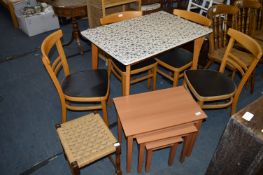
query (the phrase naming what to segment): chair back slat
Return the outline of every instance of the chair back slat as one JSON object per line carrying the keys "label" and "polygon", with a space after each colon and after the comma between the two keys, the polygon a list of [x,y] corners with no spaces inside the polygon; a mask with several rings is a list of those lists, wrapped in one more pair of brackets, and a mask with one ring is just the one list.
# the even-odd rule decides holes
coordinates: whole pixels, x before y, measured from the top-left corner
{"label": "chair back slat", "polygon": [[212,52],[217,49],[223,48],[226,47],[227,43],[228,43],[229,37],[227,34],[228,29],[231,28],[236,28],[237,24],[236,20],[238,12],[238,8],[233,6],[221,4],[219,5],[215,5],[211,7],[208,11],[208,17],[212,22],[213,33],[210,36],[209,43],[210,41],[210,46],[209,51]]}
{"label": "chair back slat", "polygon": [[130,19],[137,17],[143,16],[142,15],[142,11],[123,11],[125,12],[120,12],[108,15],[102,18],[100,18],[100,21],[101,25],[105,25],[118,22]]}
{"label": "chair back slat", "polygon": [[[62,36],[62,32],[63,31],[59,30],[46,37],[41,46],[42,57],[42,61],[46,69],[56,88],[60,97],[61,104],[64,104],[65,102],[65,97],[60,83],[58,79],[57,75],[62,68],[64,71],[64,75],[67,76],[69,75],[69,68],[64,51],[62,45],[61,40],[60,40]],[[58,55],[52,62],[49,56],[51,53],[52,48],[54,48],[57,52]]]}
{"label": "chair back slat", "polygon": [[[62,67],[65,75],[66,76],[68,76],[70,72],[69,69],[69,68],[65,54],[62,44],[60,39],[62,38],[62,31],[60,30],[57,31],[47,37],[43,42],[41,46],[42,58],[42,60],[46,68],[49,67],[53,72],[56,77],[57,75],[57,74]],[[54,48],[58,55],[58,57],[52,61],[51,62],[50,56],[51,50]]]}
{"label": "chair back slat", "polygon": [[259,29],[262,24],[261,10],[262,6],[260,3],[254,0],[239,0],[235,1],[234,5],[240,9],[238,17],[238,30],[249,35],[252,35],[255,31],[255,30]]}
{"label": "chair back slat", "polygon": [[207,27],[211,26],[212,22],[206,17],[196,13],[184,10],[176,9],[174,9],[173,12],[174,15],[179,16],[183,18],[196,23],[204,26],[209,26]]}

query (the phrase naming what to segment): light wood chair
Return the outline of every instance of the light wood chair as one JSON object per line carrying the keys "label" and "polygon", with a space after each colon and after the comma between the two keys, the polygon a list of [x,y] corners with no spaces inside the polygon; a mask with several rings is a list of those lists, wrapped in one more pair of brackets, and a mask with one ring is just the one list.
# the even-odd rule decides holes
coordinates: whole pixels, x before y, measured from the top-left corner
{"label": "light wood chair", "polygon": [[[231,36],[220,67],[219,72],[212,70],[187,70],[184,75],[185,79],[185,85],[196,99],[201,108],[205,109],[220,108],[224,108],[232,105],[231,114],[234,114],[236,111],[238,99],[244,85],[247,81],[251,74],[254,70],[262,55],[262,50],[260,46],[254,39],[247,35],[243,33],[236,30],[230,28],[228,31],[228,35]],[[236,43],[240,44],[244,48],[248,51],[252,59],[250,65],[246,65],[240,57],[240,55],[236,55],[234,51],[233,52],[233,47]],[[225,70],[226,64],[228,62],[240,73],[241,79],[238,85],[231,79],[223,74]]]}
{"label": "light wood chair", "polygon": [[[157,56],[156,60],[158,64],[158,66],[157,73],[158,73],[165,77],[173,82],[173,86],[177,86],[179,78],[183,77],[183,71],[190,68],[192,65],[193,53],[188,50],[183,48],[178,47],[174,49],[172,49],[172,50],[158,56]],[[174,9],[173,14],[183,18],[201,25],[209,27],[211,25],[211,21],[207,18],[201,15],[196,13],[183,10]]]}
{"label": "light wood chair", "polygon": [[[94,70],[87,70],[71,73],[70,72],[66,57],[61,43],[62,31],[58,30],[59,31],[54,32],[45,38],[41,46],[42,57],[42,61],[47,71],[55,86],[60,98],[62,115],[62,123],[67,122],[67,110],[79,111],[88,110],[98,110],[102,109],[104,120],[108,126],[108,118],[106,106],[106,102],[108,98],[109,94],[109,76],[106,70],[102,69]],[[62,68],[65,77],[61,83],[57,76]],[[57,56],[55,59],[51,59],[50,55],[52,50],[57,52]],[[83,105],[87,103],[86,107]]]}
{"label": "light wood chair", "polygon": [[[208,62],[205,66],[206,69],[210,67],[214,62],[221,64],[222,59],[224,55],[229,39],[227,32],[229,28],[233,28],[236,29],[237,27],[237,17],[239,10],[237,7],[226,5],[213,5],[208,11],[208,17],[212,22],[212,26],[213,32],[210,34],[209,39],[209,45]],[[238,52],[240,51],[236,50],[234,51]]]}
{"label": "light wood chair", "polygon": [[116,174],[118,175],[122,174],[120,166],[120,159],[121,149],[120,145],[109,129],[101,118],[100,114],[95,114],[91,113],[91,114],[74,119],[70,121],[60,124],[56,124],[56,129],[64,151],[64,155],[68,162],[73,174],[78,175],[80,174],[80,169],[102,158],[109,156],[113,153],[116,153],[116,161],[114,162],[111,157],[108,158],[114,163]]}
{"label": "light wood chair", "polygon": [[[131,76],[137,74],[143,73],[144,72],[148,72],[147,75],[141,76],[137,78],[132,77],[131,80],[131,84],[139,82],[147,79],[148,80],[147,85],[148,88],[150,88],[151,82],[152,79],[152,89],[155,90],[156,88],[156,75],[157,65],[156,61],[152,58],[150,58],[133,65],[131,65],[131,70],[130,74]],[[137,17],[142,16],[142,12],[140,11],[124,11],[126,12],[121,12],[112,14],[104,17],[100,19],[102,25],[104,25],[122,21],[125,20],[131,19]],[[109,65],[109,69],[110,73],[113,72],[113,73],[122,83],[122,89],[124,95],[125,89],[125,82],[124,82],[126,71],[126,66],[122,64],[116,60],[112,58],[113,59],[108,59]]]}
{"label": "light wood chair", "polygon": [[[247,34],[254,38],[260,45],[263,50],[263,40],[259,38],[263,38],[263,27],[261,26],[262,20],[262,18],[260,22],[261,14],[261,7],[262,7],[261,3],[255,0],[238,0],[234,2],[234,5],[239,8],[239,13],[237,19],[237,29],[242,32]],[[255,78],[255,74],[253,71],[253,73],[250,78],[251,78],[251,92],[252,94],[254,90]]]}

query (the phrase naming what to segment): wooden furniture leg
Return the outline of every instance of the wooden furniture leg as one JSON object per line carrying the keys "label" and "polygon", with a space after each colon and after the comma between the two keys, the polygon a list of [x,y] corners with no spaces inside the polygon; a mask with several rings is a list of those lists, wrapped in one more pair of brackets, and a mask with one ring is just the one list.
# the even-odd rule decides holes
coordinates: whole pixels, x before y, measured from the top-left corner
{"label": "wooden furniture leg", "polygon": [[127,156],[126,167],[126,171],[129,172],[131,171],[132,154],[133,144],[133,137],[131,136],[127,138]]}
{"label": "wooden furniture leg", "polygon": [[[117,123],[118,122],[117,126],[118,130],[118,141],[121,145],[122,141],[122,128],[121,123],[119,117],[116,118],[118,118],[117,121],[118,119]],[[118,115],[118,114],[117,113],[117,115]]]}
{"label": "wooden furniture leg", "polygon": [[178,143],[173,144],[170,148],[170,152],[169,155],[168,164],[169,166],[173,166],[172,165],[174,161],[174,159],[176,152],[176,150]]}
{"label": "wooden furniture leg", "polygon": [[129,65],[126,66],[125,80],[125,84],[124,87],[125,85],[125,90],[123,96],[127,96],[130,95],[130,78],[131,66]]}
{"label": "wooden furniture leg", "polygon": [[98,47],[94,44],[92,43],[91,47],[92,45],[92,69],[96,70],[98,67]]}
{"label": "wooden furniture leg", "polygon": [[139,149],[138,160],[138,164],[137,169],[138,173],[141,173],[142,172],[142,168],[144,156],[145,143],[143,143],[139,145]]}
{"label": "wooden furniture leg", "polygon": [[200,38],[195,39],[194,43],[194,47],[193,60],[192,68],[190,69],[197,69],[198,63],[198,61],[200,53],[201,48],[204,41],[204,37],[200,37]]}
{"label": "wooden furniture leg", "polygon": [[193,147],[195,143],[196,139],[198,135],[198,133],[200,129],[202,122],[203,121],[197,121],[199,122],[195,123],[196,129],[197,127],[197,132],[196,132],[192,134],[192,138],[190,139],[191,141],[191,143],[188,150],[186,155],[189,156],[191,155]]}

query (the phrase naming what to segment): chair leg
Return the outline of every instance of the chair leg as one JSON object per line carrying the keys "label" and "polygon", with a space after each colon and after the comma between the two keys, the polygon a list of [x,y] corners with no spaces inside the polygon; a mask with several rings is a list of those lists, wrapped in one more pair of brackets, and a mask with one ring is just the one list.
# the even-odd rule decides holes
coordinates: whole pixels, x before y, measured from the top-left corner
{"label": "chair leg", "polygon": [[116,147],[116,174],[118,175],[122,175],[121,166],[120,156],[121,154],[121,146],[120,145]]}
{"label": "chair leg", "polygon": [[[154,77],[149,77],[147,80],[147,88],[150,89],[151,83],[151,79]],[[152,70],[148,70],[148,75],[152,74]]]}
{"label": "chair leg", "polygon": [[79,175],[80,174],[80,170],[76,161],[75,161],[70,164],[70,165],[72,172],[73,175]]}
{"label": "chair leg", "polygon": [[63,123],[67,121],[67,111],[66,106],[64,101],[64,105],[62,102],[61,107],[62,122],[61,120],[62,124]]}
{"label": "chair leg", "polygon": [[250,93],[253,94],[254,90],[255,80],[255,70],[254,70],[251,75],[250,78],[250,87],[251,85],[250,89]]}
{"label": "chair leg", "polygon": [[146,164],[145,171],[148,172],[150,171],[151,164],[152,158],[152,151],[153,153],[152,149],[148,149],[150,150],[147,150],[147,155]]}
{"label": "chair leg", "polygon": [[174,161],[174,158],[176,153],[176,149],[178,144],[176,143],[174,144],[170,147],[170,151],[169,155],[168,164],[169,166],[173,166],[172,165]]}
{"label": "chair leg", "polygon": [[174,72],[173,83],[173,87],[176,87],[178,85],[179,73],[180,72]]}
{"label": "chair leg", "polygon": [[208,63],[204,66],[204,69],[208,69],[213,63],[215,61],[209,60],[208,59]]}
{"label": "chair leg", "polygon": [[106,100],[102,100],[104,101],[101,101],[103,114],[103,119],[107,126],[109,127],[109,124],[107,111]]}
{"label": "chair leg", "polygon": [[157,63],[156,63],[153,69],[153,82],[152,89],[155,90],[156,90],[156,83],[157,69]]}

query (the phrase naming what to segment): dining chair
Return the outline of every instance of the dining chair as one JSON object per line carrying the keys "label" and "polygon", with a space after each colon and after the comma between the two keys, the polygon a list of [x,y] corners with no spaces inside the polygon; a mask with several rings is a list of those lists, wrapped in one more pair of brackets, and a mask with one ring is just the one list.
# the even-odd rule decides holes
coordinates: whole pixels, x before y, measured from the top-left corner
{"label": "dining chair", "polygon": [[[215,5],[211,7],[208,11],[208,17],[212,22],[212,26],[213,32],[210,34],[209,39],[209,44],[208,61],[206,65],[205,64],[205,69],[209,68],[213,63],[217,63],[221,64],[222,59],[226,50],[226,47],[228,43],[229,39],[227,32],[229,28],[233,28],[236,29],[237,27],[237,16],[239,11],[238,7],[221,4],[222,5]],[[235,69],[230,65],[231,70]],[[238,53],[239,53],[239,50],[234,50]]]}
{"label": "dining chair", "polygon": [[[179,78],[183,77],[183,71],[190,68],[192,66],[193,54],[192,52],[186,49],[179,47],[177,47],[169,51],[159,55],[156,59],[158,66],[157,73],[172,81],[173,82],[173,86],[177,86]],[[198,24],[209,27],[211,26],[211,21],[207,18],[197,13],[192,12],[184,10],[174,9],[173,14]]]}
{"label": "dining chair", "polygon": [[[120,166],[120,159],[121,149],[120,145],[103,120],[99,114],[92,113],[87,115],[71,120],[61,124],[56,124],[56,130],[62,146],[65,158],[68,162],[73,175],[80,175],[80,169],[105,157],[108,156],[112,162],[115,167],[115,173],[118,175],[122,174]],[[114,152],[116,154],[116,158],[115,163],[111,156]]]}
{"label": "dining chair", "polygon": [[[67,110],[77,111],[90,110],[98,110],[102,109],[104,121],[108,126],[108,118],[106,106],[106,102],[108,98],[109,94],[109,76],[106,70],[102,69],[94,70],[85,70],[81,71],[71,72],[70,71],[66,56],[63,48],[61,43],[61,39],[63,35],[61,30],[59,30],[54,32],[45,38],[41,46],[42,57],[42,61],[52,81],[55,86],[57,91],[60,98],[62,118],[62,123],[67,122]],[[61,76],[61,70],[63,70],[64,76],[63,80],[60,82]],[[52,57],[50,56],[55,55]]]}
{"label": "dining chair", "polygon": [[[131,70],[130,74],[131,76],[137,74],[137,75],[145,72],[149,72],[145,75],[142,75],[138,77],[131,77],[131,84],[139,82],[147,79],[148,80],[147,85],[148,88],[150,88],[151,82],[152,79],[152,89],[155,90],[156,88],[156,75],[157,65],[156,61],[152,58],[150,58],[135,64],[131,65]],[[124,11],[126,12],[121,12],[112,14],[104,17],[100,19],[101,25],[105,25],[130,19],[142,16],[142,12],[140,11]],[[122,91],[124,95],[125,89],[125,82],[126,66],[119,62],[113,58],[112,59],[108,59],[109,67],[109,74],[112,72],[122,83]]]}
{"label": "dining chair", "polygon": [[[227,33],[230,37],[229,42],[221,63],[219,71],[204,69],[200,70],[189,70],[185,71],[184,75],[185,79],[184,86],[190,91],[197,101],[201,108],[206,109],[225,108],[232,105],[231,110],[231,114],[234,114],[236,112],[237,104],[239,97],[244,85],[247,81],[249,77],[254,70],[262,55],[262,50],[259,44],[252,38],[248,35],[234,29],[230,28]],[[245,64],[240,55],[236,55],[232,47],[237,43],[243,46],[250,55],[252,59],[250,65]],[[227,62],[231,63],[236,69],[240,73],[241,77],[237,86],[235,81],[230,78],[224,74]]]}
{"label": "dining chair", "polygon": [[[262,18],[260,22],[261,15],[261,7],[262,7],[261,3],[255,0],[238,0],[234,2],[234,5],[239,8],[239,13],[237,17],[237,29],[242,32],[247,34],[254,38],[260,45],[263,50],[263,40],[259,38],[263,38],[263,28],[261,29],[259,25],[262,25]],[[255,78],[255,73],[253,72],[252,76],[251,74],[251,80],[250,82],[251,86],[251,92],[252,94],[254,90]]]}

